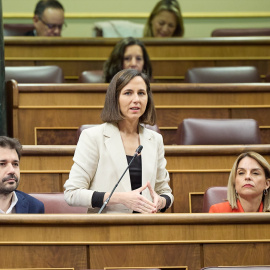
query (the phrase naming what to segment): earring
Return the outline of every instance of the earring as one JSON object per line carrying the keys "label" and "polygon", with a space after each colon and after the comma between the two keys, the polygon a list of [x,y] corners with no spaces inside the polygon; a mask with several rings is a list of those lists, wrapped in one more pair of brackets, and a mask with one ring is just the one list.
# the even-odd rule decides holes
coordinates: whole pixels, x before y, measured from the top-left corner
{"label": "earring", "polygon": [[266,196],[268,193],[268,189],[264,189],[263,191],[263,195]]}
{"label": "earring", "polygon": [[235,191],[236,196],[238,199],[238,194],[236,190]]}

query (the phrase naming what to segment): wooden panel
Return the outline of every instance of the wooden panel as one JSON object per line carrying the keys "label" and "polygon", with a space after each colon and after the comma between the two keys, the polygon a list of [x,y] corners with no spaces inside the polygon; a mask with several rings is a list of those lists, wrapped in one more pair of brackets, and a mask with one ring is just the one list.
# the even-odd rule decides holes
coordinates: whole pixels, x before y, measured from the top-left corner
{"label": "wooden panel", "polygon": [[[208,188],[212,186],[226,186],[228,181],[229,173],[237,156],[241,153],[247,151],[255,151],[261,154],[270,162],[270,149],[269,145],[229,145],[227,146],[165,146],[165,157],[167,161],[167,168],[170,174],[170,183],[175,199],[174,203],[170,211],[173,213],[189,213],[191,208],[193,213],[201,211],[203,197],[197,193],[202,194]],[[73,163],[73,157],[76,146],[30,146],[24,145],[20,168],[21,166],[21,180],[19,189],[26,192],[59,192],[63,191],[63,185],[69,176],[69,172]]]}
{"label": "wooden panel", "polygon": [[[92,109],[78,110],[66,109],[54,110],[31,109],[27,110],[19,110],[18,127],[19,134],[14,134],[14,136],[19,138],[22,143],[27,144],[54,145],[72,145],[77,143],[76,129],[83,124],[101,124],[102,122],[100,118],[101,109]],[[161,128],[161,132],[164,136],[164,144],[176,144],[176,131],[179,124],[186,118],[210,118],[214,119],[239,118],[249,118],[256,119],[260,125],[270,125],[267,121],[266,117],[270,112],[270,107],[269,109],[253,110],[256,113],[248,112],[244,110],[239,110],[231,117],[230,110],[222,109],[157,109],[157,125]],[[261,131],[262,141],[264,143],[270,143],[269,128]],[[65,128],[65,126],[72,126],[69,128]],[[173,128],[171,129],[166,129],[166,127]]]}
{"label": "wooden panel", "polygon": [[24,268],[19,267],[21,268],[5,268],[5,270],[74,270],[74,268],[66,268],[60,267],[62,268],[50,268],[52,267],[48,268],[42,268],[38,267],[37,269],[37,267],[33,268],[23,267]]}
{"label": "wooden panel", "polygon": [[247,265],[270,265],[270,259],[269,255],[270,249],[270,243],[247,243],[245,244],[216,244],[204,245],[203,251],[204,250],[205,263],[207,266],[211,262],[212,265],[232,266]]}
{"label": "wooden panel", "polygon": [[36,128],[36,132],[35,137],[36,137],[35,144],[40,145],[73,145],[77,144],[77,130],[73,128],[57,128],[59,129],[51,128]]}
{"label": "wooden panel", "polygon": [[66,181],[69,177],[69,174],[67,173],[62,173],[61,176],[61,185],[60,185],[63,190],[65,189],[63,187]]}
{"label": "wooden panel", "polygon": [[60,152],[60,155],[54,154],[43,155],[41,151],[37,151],[34,155],[31,156],[23,154],[23,158],[21,159],[20,164],[21,173],[30,173],[34,172],[39,173],[39,171],[43,171],[49,173],[68,173],[70,169],[73,164],[73,161],[74,149],[72,154],[65,154]]}
{"label": "wooden panel", "polygon": [[[65,76],[65,77],[74,76],[77,78],[77,82],[78,82],[78,78],[82,71],[89,70],[103,70],[103,66],[107,58],[101,58],[98,60],[93,59],[93,57],[92,57],[86,61],[82,59],[77,58],[73,59],[67,59],[63,61],[57,59],[53,59],[49,61],[48,60],[44,60],[44,61],[40,60],[36,61],[35,65],[39,66],[50,65],[56,65],[56,64],[61,67]],[[89,58],[88,56],[86,59]],[[68,79],[67,82],[69,81]]]}
{"label": "wooden panel", "polygon": [[[211,173],[212,170],[215,173],[216,170],[225,172],[230,170],[238,154],[237,152],[228,154],[226,151],[228,149],[233,149],[233,145],[226,148],[226,146],[206,146],[205,149],[208,147],[214,149],[219,149],[220,153],[216,153],[211,156],[209,153],[204,153],[199,150],[199,146],[165,146],[165,150],[174,149],[176,150],[175,156],[166,152],[165,155],[167,162],[167,169],[172,172],[177,173],[182,171],[187,173],[198,171],[199,175],[190,175],[186,180],[188,181],[194,177],[200,180],[200,173]],[[247,148],[235,145],[235,149],[239,150],[241,152],[239,154],[247,149],[251,149],[255,150],[256,148],[251,146]],[[181,153],[181,150],[188,152],[188,154]],[[265,153],[264,155],[269,156]],[[259,148],[256,149],[259,150]]]}
{"label": "wooden panel", "polygon": [[176,133],[177,129],[175,128],[169,129],[163,128],[165,129],[160,129],[160,132],[163,137],[164,146],[165,145],[170,145],[175,144],[176,140]]}
{"label": "wooden panel", "polygon": [[50,172],[52,173],[23,173],[22,171],[21,176],[21,181],[20,179],[19,189],[22,190],[27,193],[39,192],[43,193],[44,192],[62,192],[63,190],[63,186],[61,180],[61,175],[62,174]]}
{"label": "wooden panel", "polygon": [[202,213],[203,201],[204,192],[190,192],[189,195],[189,207],[190,213]]}
{"label": "wooden panel", "polygon": [[[187,267],[188,266],[170,266],[162,267],[164,266],[159,266],[158,269],[165,270],[188,270]],[[126,270],[130,269],[131,270],[135,268],[133,267],[128,267],[124,266],[126,267],[104,267],[104,270],[110,270],[121,269]],[[135,269],[141,270],[145,270],[149,269],[150,270],[154,268],[151,267],[139,267]]]}
{"label": "wooden panel", "polygon": [[[19,134],[14,134],[14,136],[20,139],[23,144],[35,144],[35,129],[47,127],[52,127],[52,129],[55,127],[72,127],[77,128],[82,125],[87,123],[96,124],[101,124],[102,122],[100,118],[101,109],[99,110],[96,109],[92,110],[82,110],[62,109],[58,110],[36,109],[29,109],[27,110],[20,110],[18,120],[18,130]],[[75,140],[76,140],[76,135],[72,132],[75,135],[72,139],[72,134],[68,134],[69,136],[67,142],[64,137],[56,139],[63,144],[68,144],[68,142],[72,142],[73,145]],[[44,139],[39,137],[39,141],[46,143],[46,138]],[[49,137],[47,141],[52,142],[53,138]]]}
{"label": "wooden panel", "polygon": [[[82,84],[67,85],[55,85],[56,87],[54,93],[46,92],[46,89],[47,88],[51,90],[50,86],[45,87],[44,91],[32,91],[24,92],[19,89],[20,97],[20,106],[23,107],[32,106],[36,107],[47,106],[55,107],[60,106],[60,107],[77,106],[81,106],[79,107],[85,106],[89,107],[90,106],[98,106],[102,107],[104,105],[105,97],[105,93],[108,85],[102,84],[101,90],[95,86],[94,88],[90,85],[86,88],[82,88]],[[56,91],[60,88],[61,90],[63,86],[67,86],[64,89],[67,91],[60,91],[62,92]],[[82,92],[81,89],[88,89],[91,91],[86,91]],[[88,94],[91,93],[91,95]]]}
{"label": "wooden panel", "polygon": [[[232,37],[228,38],[176,38],[167,40],[161,39],[142,39],[146,47],[152,63],[154,77],[160,81],[176,80],[182,82],[187,68],[209,66],[228,66],[251,65],[256,66],[259,70],[261,77],[269,72],[269,59],[270,61],[269,47],[270,39],[267,37],[252,37],[236,38]],[[34,39],[24,37],[24,39],[17,37],[5,37],[5,61],[7,66],[22,65],[57,65],[63,68],[64,73],[66,77],[78,77],[83,70],[102,69],[104,63],[110,54],[119,39],[75,38],[48,39],[41,37]]]}
{"label": "wooden panel", "polygon": [[[46,128],[36,128],[35,138],[35,144],[40,145],[73,145],[77,144],[77,128],[52,128],[48,127]],[[172,127],[173,128],[164,128],[160,129],[160,133],[162,134],[164,143],[165,145],[169,145],[176,144],[176,135],[177,129]],[[260,128],[260,131],[262,144],[270,143],[270,127],[268,128],[262,127],[264,128]]]}
{"label": "wooden panel", "polygon": [[212,109],[214,108],[204,109],[195,109],[197,108],[192,109],[174,108],[176,109],[165,108],[161,109],[157,107],[157,125],[161,127],[178,127],[179,124],[186,118],[213,118],[217,119],[219,118],[223,119],[226,118],[230,118],[229,110],[227,109],[220,108]]}
{"label": "wooden panel", "polygon": [[19,243],[25,245],[46,245],[55,246],[57,241],[59,246],[82,245],[101,245],[105,246],[137,244],[137,245],[176,244],[190,244],[237,243],[251,243],[262,242],[266,243],[270,241],[268,233],[270,220],[270,215],[267,213],[263,214],[253,213],[239,214],[235,213],[211,214],[207,213],[201,214],[165,214],[161,213],[156,215],[150,214],[139,215],[129,214],[105,214],[101,215],[93,214],[64,214],[60,215],[50,214],[30,214],[2,215],[0,221],[0,232],[2,237],[0,239],[0,246],[10,243]]}
{"label": "wooden panel", "polygon": [[[159,266],[171,265],[169,266],[175,268],[199,269],[201,268],[200,257],[201,257],[199,244],[175,245],[167,244],[169,245],[140,245],[132,244],[134,245],[112,246],[90,246],[90,265],[91,269],[96,269],[116,267],[128,267],[137,268],[141,267],[164,268]],[[152,261],[148,258],[155,258]]]}
{"label": "wooden panel", "polygon": [[[163,266],[159,266],[158,269],[163,270],[188,270],[187,267],[188,266],[165,266],[165,267]],[[112,270],[119,269],[119,267],[104,267],[104,270]],[[149,269],[150,270],[154,268],[151,267],[140,267],[135,269],[141,270],[145,270]],[[133,267],[129,267],[125,266],[120,268],[121,269],[126,270],[130,269],[131,270],[135,268]]]}
{"label": "wooden panel", "polygon": [[141,215],[128,214],[124,215],[94,214],[37,215],[32,214],[2,215],[0,221],[0,254],[5,259],[0,260],[0,268],[20,268],[24,267],[37,268],[57,268],[63,267],[79,269],[102,269],[106,267],[134,267],[168,268],[196,270],[215,265],[270,265],[269,254],[270,242],[269,233],[270,215],[254,213],[232,213],[228,214],[159,214],[153,215],[149,214]]}
{"label": "wooden panel", "polygon": [[265,115],[269,115],[270,111],[270,108],[249,108],[245,110],[241,109],[232,109],[231,114],[232,112],[232,118],[252,118],[257,120],[259,124],[260,125],[265,126],[269,126],[269,122],[265,116]]}
{"label": "wooden panel", "polygon": [[260,130],[261,140],[262,144],[266,144],[269,143],[270,133],[270,127],[266,128],[261,128]]}
{"label": "wooden panel", "polygon": [[22,268],[21,267],[19,268],[5,268],[5,270],[74,270],[74,268],[62,268],[64,267],[58,268],[50,268],[52,267],[48,268],[42,268],[38,267],[37,269],[37,267],[33,268],[27,268],[29,267],[25,268],[26,267]]}
{"label": "wooden panel", "polygon": [[52,267],[57,268],[75,268],[76,270],[89,268],[86,260],[87,256],[87,250],[85,246],[70,246],[52,245],[48,246],[44,245],[22,245],[0,245],[1,258],[6,258],[0,260],[0,268],[47,268],[51,269]]}
{"label": "wooden panel", "polygon": [[[8,84],[8,107],[13,108],[13,119],[9,119],[9,125],[14,132],[9,135],[19,138],[23,144],[73,144],[77,142],[73,132],[82,124],[98,124],[102,123],[100,116],[103,107],[107,84],[75,84],[29,85],[17,84],[14,82]],[[257,120],[261,128],[263,143],[270,143],[269,131],[270,122],[267,116],[270,112],[270,84],[157,84],[152,84],[152,88],[156,106],[157,116],[157,123],[164,137],[165,144],[175,144],[176,130],[181,121],[186,118],[213,118],[217,119],[232,118],[252,118]]]}
{"label": "wooden panel", "polygon": [[[224,173],[220,171],[215,173],[206,172],[190,173],[173,173],[173,180],[172,184],[174,197],[175,197],[174,206],[174,213],[178,213],[184,212],[189,214],[190,210],[189,197],[190,193],[200,192],[204,192],[208,187],[215,186],[227,186],[229,174],[229,172]],[[200,202],[202,208],[203,197],[199,197],[198,206]],[[195,207],[194,211],[199,211],[199,209]]]}

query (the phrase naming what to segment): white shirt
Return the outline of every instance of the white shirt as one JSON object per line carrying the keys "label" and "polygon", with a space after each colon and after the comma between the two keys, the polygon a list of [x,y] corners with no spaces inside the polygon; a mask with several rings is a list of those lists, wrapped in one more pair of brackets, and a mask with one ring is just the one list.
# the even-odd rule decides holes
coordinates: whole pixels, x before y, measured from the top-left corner
{"label": "white shirt", "polygon": [[5,214],[16,213],[15,207],[18,201],[17,195],[16,194],[14,190],[13,193],[10,206],[6,212],[4,212],[1,208],[0,210],[0,214]]}

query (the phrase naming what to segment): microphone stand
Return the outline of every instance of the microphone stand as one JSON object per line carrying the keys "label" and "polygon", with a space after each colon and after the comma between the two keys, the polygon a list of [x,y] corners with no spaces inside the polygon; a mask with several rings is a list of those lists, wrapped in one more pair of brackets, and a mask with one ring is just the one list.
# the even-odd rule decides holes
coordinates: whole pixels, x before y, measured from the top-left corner
{"label": "microphone stand", "polygon": [[108,197],[104,202],[98,213],[99,214],[101,213],[108,203],[112,196],[115,190],[119,184],[126,172],[129,168],[134,159],[139,155],[143,148],[143,147],[141,144],[136,150],[136,151],[132,159],[128,165],[126,169],[116,184]]}

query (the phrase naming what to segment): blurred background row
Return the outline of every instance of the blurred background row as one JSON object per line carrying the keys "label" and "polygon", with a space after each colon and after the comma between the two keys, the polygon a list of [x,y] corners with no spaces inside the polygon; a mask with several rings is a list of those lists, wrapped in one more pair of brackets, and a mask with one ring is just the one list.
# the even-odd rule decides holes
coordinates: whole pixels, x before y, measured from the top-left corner
{"label": "blurred background row", "polygon": [[[179,0],[183,17],[185,30],[184,37],[210,37],[213,30],[217,28],[265,28],[270,26],[270,0],[260,0],[256,1],[252,0],[229,0],[225,1],[217,0]],[[152,9],[158,1],[156,0],[139,0],[135,1],[131,0],[75,0],[65,0],[61,2],[65,9],[65,19],[67,26],[62,32],[62,37],[91,37],[95,35],[94,26],[100,22],[107,22],[113,20],[124,20],[144,25]],[[37,1],[33,0],[22,1],[18,0],[2,0],[3,12],[3,23],[32,23],[33,12]]]}

